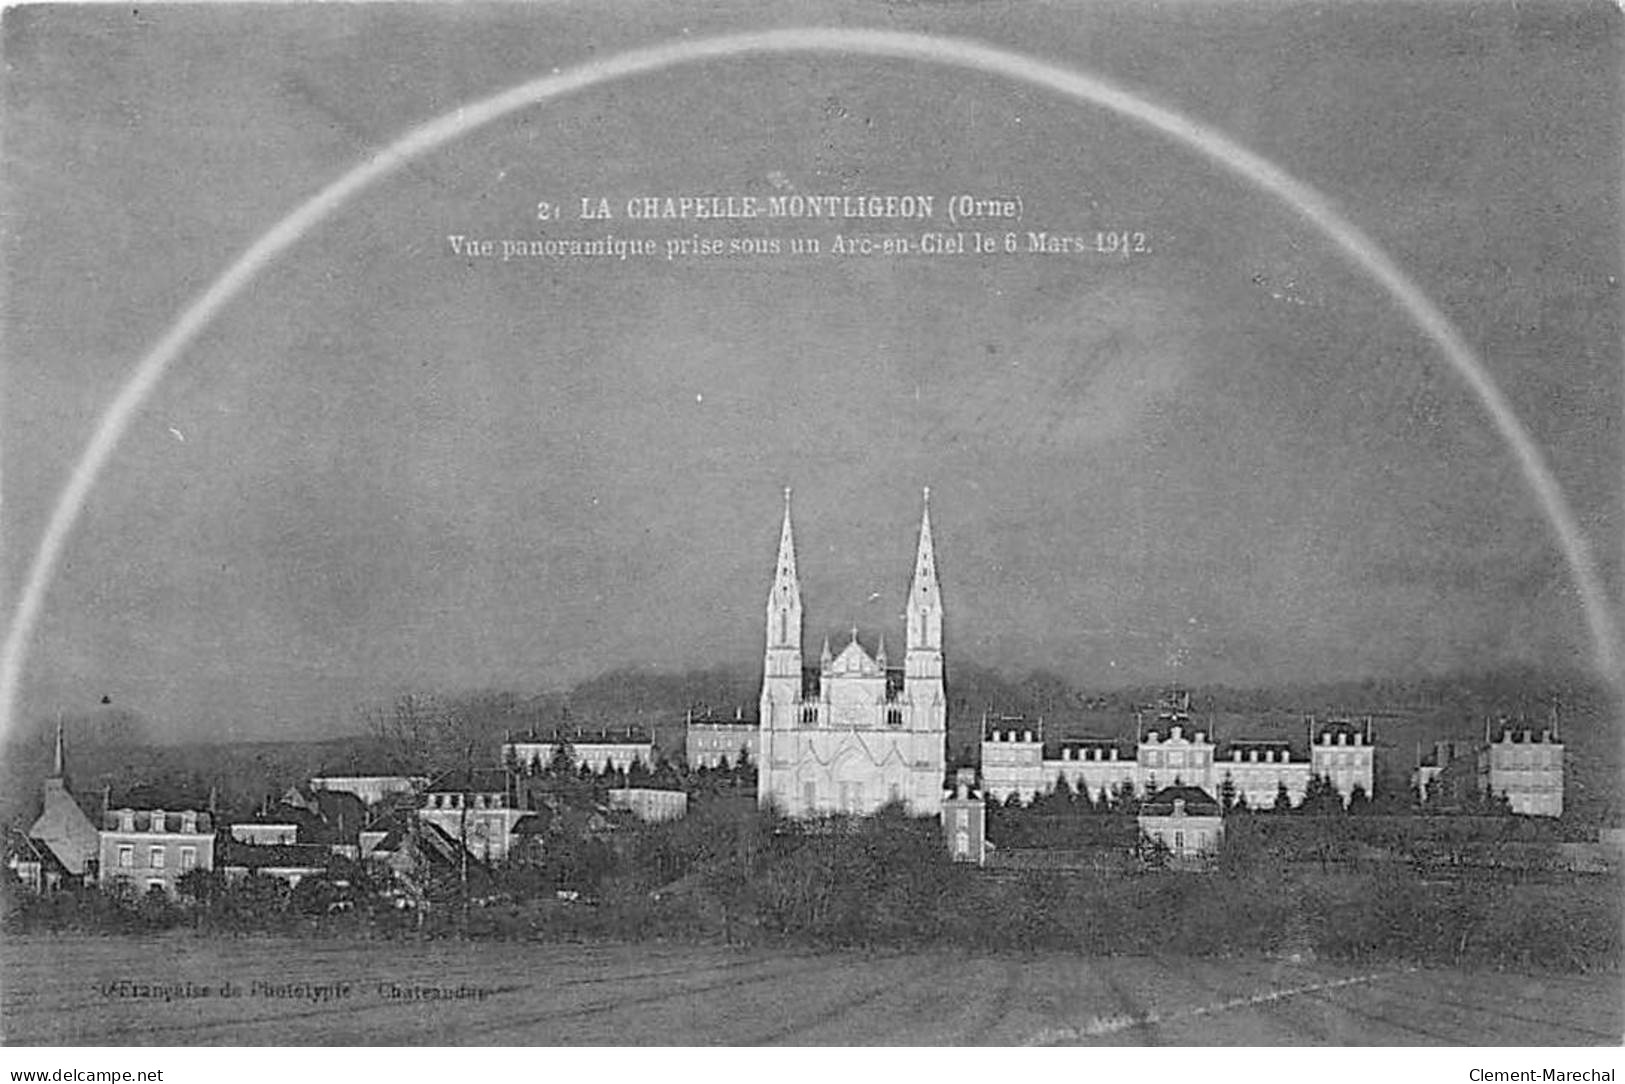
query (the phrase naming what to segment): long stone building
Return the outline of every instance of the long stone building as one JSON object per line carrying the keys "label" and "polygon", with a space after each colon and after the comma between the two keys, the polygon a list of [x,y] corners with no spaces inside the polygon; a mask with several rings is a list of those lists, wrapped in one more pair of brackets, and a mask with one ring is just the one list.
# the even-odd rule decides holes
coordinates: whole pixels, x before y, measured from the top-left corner
{"label": "long stone building", "polygon": [[1328,778],[1347,804],[1357,785],[1370,798],[1374,780],[1374,753],[1369,726],[1344,721],[1309,724],[1307,749],[1300,751],[1284,740],[1233,740],[1220,744],[1191,720],[1186,701],[1166,704],[1153,725],[1128,747],[1114,739],[1067,740],[1048,748],[1041,729],[1005,720],[984,731],[980,754],[984,788],[990,798],[1003,802],[1014,792],[1023,802],[1055,788],[1063,777],[1073,790],[1097,800],[1127,784],[1142,798],[1173,785],[1193,786],[1219,795],[1227,778],[1251,808],[1270,808],[1283,784],[1294,804],[1301,801],[1312,776]]}

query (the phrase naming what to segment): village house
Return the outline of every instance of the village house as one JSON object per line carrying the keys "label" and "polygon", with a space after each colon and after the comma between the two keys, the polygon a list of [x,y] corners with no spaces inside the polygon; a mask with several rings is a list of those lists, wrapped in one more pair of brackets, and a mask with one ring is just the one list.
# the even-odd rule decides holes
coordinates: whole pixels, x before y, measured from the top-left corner
{"label": "village house", "polygon": [[101,881],[105,884],[128,882],[141,894],[158,887],[175,896],[179,879],[194,869],[213,869],[215,837],[212,815],[200,810],[135,809],[126,807],[107,811],[99,835]]}
{"label": "village house", "polygon": [[1217,800],[1200,788],[1183,785],[1165,787],[1149,797],[1142,805],[1138,818],[1140,831],[1146,838],[1159,843],[1177,860],[1207,858],[1217,854],[1223,837],[1222,808]]}

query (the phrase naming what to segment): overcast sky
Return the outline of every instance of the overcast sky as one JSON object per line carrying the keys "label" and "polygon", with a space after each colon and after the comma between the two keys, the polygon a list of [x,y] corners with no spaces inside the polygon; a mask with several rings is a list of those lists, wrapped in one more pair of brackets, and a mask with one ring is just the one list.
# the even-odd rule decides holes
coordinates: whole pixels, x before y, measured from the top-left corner
{"label": "overcast sky", "polygon": [[[853,625],[898,643],[923,486],[930,484],[950,656],[1019,672],[1047,666],[1088,687],[1147,681],[1259,683],[1488,667],[1506,661],[1586,666],[1591,655],[1581,610],[1546,521],[1478,404],[1389,300],[1301,221],[1190,151],[1108,114],[975,73],[862,59],[784,58],[719,61],[599,87],[475,132],[354,201],[265,275],[181,358],[129,432],[78,526],[35,638],[20,703],[23,718],[87,709],[106,694],[168,736],[267,737],[331,732],[364,700],[406,689],[542,691],[624,664],[661,668],[758,663],[784,485],[793,486],[809,645]],[[967,36],[1106,77],[1203,121],[1325,192],[1400,262],[1464,331],[1539,443],[1616,585],[1620,528],[1619,20],[1606,5],[796,6],[793,19],[739,6],[581,5],[524,7],[12,8],[5,13],[4,584],[7,612],[65,475],[126,373],[189,299],[295,204],[413,125],[531,77],[628,48],[745,25],[871,25]],[[536,223],[535,203],[656,193],[1019,194],[1025,231],[1143,230],[1154,251],[1137,259],[957,257],[492,262],[454,256],[446,235],[833,238],[843,223]],[[920,223],[862,227],[918,236]]]}

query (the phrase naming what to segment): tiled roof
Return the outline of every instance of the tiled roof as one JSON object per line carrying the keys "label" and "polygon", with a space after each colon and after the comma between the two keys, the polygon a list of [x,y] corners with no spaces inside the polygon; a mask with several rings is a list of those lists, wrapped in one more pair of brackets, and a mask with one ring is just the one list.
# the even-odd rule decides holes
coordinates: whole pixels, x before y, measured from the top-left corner
{"label": "tiled roof", "polygon": [[220,841],[220,849],[216,856],[215,866],[245,867],[249,869],[280,868],[313,869],[326,869],[336,858],[330,848],[321,845],[305,844],[250,844],[227,838]]}
{"label": "tiled roof", "polygon": [[1181,799],[1184,803],[1185,813],[1190,816],[1220,816],[1221,808],[1217,800],[1200,788],[1186,785],[1177,785],[1161,789],[1145,801],[1140,815],[1167,816],[1173,813],[1175,802]]}
{"label": "tiled roof", "polygon": [[170,833],[209,834],[214,831],[213,816],[206,812],[190,811],[195,819],[195,826],[189,829],[183,829],[183,811],[163,811],[163,823],[159,829],[153,829],[154,818],[159,811],[139,809],[135,810],[114,808],[107,811],[102,818],[102,829],[110,831],[122,831],[122,813],[132,813],[133,831],[144,832],[159,830]]}
{"label": "tiled roof", "polygon": [[471,773],[465,772],[451,772],[432,782],[427,789],[429,793],[503,793],[509,788],[510,780],[508,772],[502,769],[477,769]]}

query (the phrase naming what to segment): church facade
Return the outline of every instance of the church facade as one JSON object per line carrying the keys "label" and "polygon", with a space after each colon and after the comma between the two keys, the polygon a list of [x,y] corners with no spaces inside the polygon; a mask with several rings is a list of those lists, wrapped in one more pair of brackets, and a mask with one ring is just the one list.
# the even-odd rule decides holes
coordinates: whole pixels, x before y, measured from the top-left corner
{"label": "church facade", "polygon": [[816,665],[807,665],[803,651],[803,613],[787,489],[776,572],[766,609],[766,648],[758,727],[758,800],[799,818],[837,813],[866,815],[895,800],[916,816],[940,814],[945,784],[947,702],[944,681],[942,603],[930,524],[928,489],[907,608],[905,649],[901,667],[891,665],[882,636],[873,655],[860,641],[855,627],[848,643],[836,654],[826,639]]}

